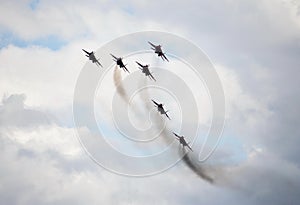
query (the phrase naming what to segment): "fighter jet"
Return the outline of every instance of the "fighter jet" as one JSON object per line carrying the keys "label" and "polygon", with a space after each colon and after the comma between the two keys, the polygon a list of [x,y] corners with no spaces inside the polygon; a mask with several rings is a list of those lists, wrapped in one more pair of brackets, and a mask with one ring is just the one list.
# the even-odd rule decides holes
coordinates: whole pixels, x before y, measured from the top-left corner
{"label": "fighter jet", "polygon": [[104,67],[101,65],[100,63],[98,58],[97,60],[93,51],[91,52],[85,51],[87,50],[82,49],[86,54],[86,55],[89,59],[90,60],[98,66]]}
{"label": "fighter jet", "polygon": [[112,54],[110,54],[113,58],[113,59],[121,69],[122,67],[124,71],[129,73],[128,69],[126,68],[126,64],[125,66],[122,60],[122,57],[117,57]]}
{"label": "fighter jet", "polygon": [[185,147],[187,147],[193,152],[192,148],[191,148],[187,142],[185,141],[184,136],[180,136],[173,132],[173,133],[177,138],[175,139],[179,140],[180,144],[182,144],[183,147],[187,146]]}
{"label": "fighter jet", "polygon": [[158,112],[163,115],[164,113],[166,115],[169,120],[170,120],[170,118],[167,113],[169,111],[165,111],[163,107],[163,104],[160,104],[156,102],[153,100],[152,101],[156,106],[158,108]]}
{"label": "fighter jet", "polygon": [[149,78],[154,80],[155,81],[157,80],[153,77],[152,73],[150,73],[149,69],[149,65],[143,65],[136,61],[136,63],[139,65],[139,69],[142,70],[143,73],[147,76],[149,76]]}
{"label": "fighter jet", "polygon": [[154,50],[157,55],[158,53],[158,56],[162,58],[164,60],[165,60],[169,61],[165,55],[165,52],[164,54],[161,48],[161,45],[157,45],[157,46],[148,41],[148,43],[152,46],[151,49]]}

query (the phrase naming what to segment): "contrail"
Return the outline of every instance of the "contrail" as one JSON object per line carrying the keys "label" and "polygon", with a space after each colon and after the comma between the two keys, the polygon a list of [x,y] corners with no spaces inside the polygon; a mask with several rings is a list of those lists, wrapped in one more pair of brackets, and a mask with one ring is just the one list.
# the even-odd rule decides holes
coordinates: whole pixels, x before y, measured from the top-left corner
{"label": "contrail", "polygon": [[129,103],[129,99],[126,92],[124,87],[123,86],[122,81],[122,77],[120,71],[117,66],[116,66],[114,70],[114,76],[113,74],[114,84],[115,86],[117,91],[125,102],[128,103]]}

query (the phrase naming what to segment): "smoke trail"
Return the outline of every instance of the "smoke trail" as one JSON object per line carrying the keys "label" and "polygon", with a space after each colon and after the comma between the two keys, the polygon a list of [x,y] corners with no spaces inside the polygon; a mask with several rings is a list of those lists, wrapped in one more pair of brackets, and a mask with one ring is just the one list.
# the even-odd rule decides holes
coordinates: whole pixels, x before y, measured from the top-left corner
{"label": "smoke trail", "polygon": [[[183,160],[186,165],[198,176],[208,182],[212,184],[216,183],[215,182],[213,178],[206,173],[209,172],[202,167],[192,161],[188,153],[185,153],[184,149],[182,149],[182,152],[178,152],[180,156],[183,156]],[[164,120],[158,115],[154,115],[154,116],[153,120],[157,130],[161,131],[161,133],[166,144],[170,144],[172,143],[174,139],[171,135],[172,135],[170,131],[169,131],[164,123]],[[148,88],[146,88],[144,92],[140,92],[140,97],[144,104],[147,111],[149,112],[154,109],[154,107],[149,96]],[[140,82],[140,87],[143,87],[147,85],[147,82],[143,80],[144,81]],[[176,152],[174,149],[175,153],[173,154],[176,154]],[[162,125],[164,126],[162,128],[161,124]]]}
{"label": "smoke trail", "polygon": [[148,85],[147,80],[140,80],[139,82],[139,86],[141,87],[145,87],[145,92],[140,92],[140,95],[141,99],[143,102],[146,108],[146,111],[151,111],[152,107],[153,108],[150,103],[150,101],[147,85]]}
{"label": "smoke trail", "polygon": [[115,86],[117,91],[125,102],[128,103],[129,103],[129,99],[126,92],[124,87],[123,86],[122,81],[122,77],[120,71],[117,66],[116,66],[114,70],[114,76],[113,74],[114,84]]}
{"label": "smoke trail", "polygon": [[[161,132],[161,136],[162,135],[164,140],[168,145],[172,143],[173,139],[172,137],[169,137],[171,132],[168,130],[165,122],[162,118],[162,117],[157,114],[153,116],[154,124],[155,125],[157,130]],[[148,88],[145,88],[145,92],[141,92],[140,95],[141,99],[143,102],[147,111],[150,112],[155,108],[152,103],[150,97],[149,98]],[[147,85],[144,80],[143,81],[144,86]],[[141,83],[140,85],[142,85]]]}
{"label": "smoke trail", "polygon": [[[189,153],[183,153],[185,152],[183,148],[181,150],[182,150],[180,154],[180,155],[184,155],[182,159],[183,159],[184,162],[193,172],[206,181],[212,184],[214,183],[214,182],[213,178],[209,176],[203,168],[204,167],[202,167],[197,164],[193,163],[189,155]],[[178,149],[180,150],[180,148]]]}

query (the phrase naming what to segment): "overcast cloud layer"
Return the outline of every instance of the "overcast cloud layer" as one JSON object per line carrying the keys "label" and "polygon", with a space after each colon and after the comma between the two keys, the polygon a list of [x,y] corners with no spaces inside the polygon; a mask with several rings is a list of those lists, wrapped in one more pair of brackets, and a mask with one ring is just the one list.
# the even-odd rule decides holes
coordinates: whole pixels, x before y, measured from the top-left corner
{"label": "overcast cloud layer", "polygon": [[[157,2],[140,0],[126,1],[68,1],[11,0],[0,2],[0,95],[2,99],[0,106],[0,204],[126,204],[296,204],[300,204],[300,163],[299,156],[300,132],[299,123],[300,109],[299,83],[300,53],[300,2],[296,0],[263,0],[241,1],[234,0],[214,1],[161,1]],[[202,170],[215,180],[212,184],[200,178],[182,163],[158,175],[143,178],[125,177],[111,173],[95,164],[85,153],[76,137],[72,115],[72,102],[75,84],[80,71],[87,61],[80,48],[95,50],[105,43],[124,34],[145,30],[156,30],[170,32],[190,40],[202,49],[210,58],[215,66],[223,85],[226,101],[226,123],[220,145]],[[87,137],[93,135],[93,131],[86,127],[81,127]]]}

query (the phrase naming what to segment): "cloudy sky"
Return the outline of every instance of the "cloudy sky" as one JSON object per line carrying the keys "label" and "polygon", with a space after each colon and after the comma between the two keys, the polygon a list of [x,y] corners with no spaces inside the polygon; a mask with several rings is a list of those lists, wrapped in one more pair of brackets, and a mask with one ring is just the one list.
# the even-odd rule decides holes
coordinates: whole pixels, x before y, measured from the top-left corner
{"label": "cloudy sky", "polygon": [[[2,0],[0,4],[0,93],[1,100],[0,112],[0,204],[184,204],[300,204],[300,164],[299,155],[300,133],[298,116],[300,115],[299,79],[300,57],[300,0],[258,0],[240,1],[234,0],[212,1],[199,0],[179,1],[152,1],[138,0],[126,1],[90,0],[84,1]],[[81,70],[88,64],[93,69],[101,69],[88,62],[81,49],[94,50],[122,35],[140,31],[154,31],[170,32],[182,37],[200,47],[214,65],[224,90],[226,111],[224,131],[218,147],[205,166],[201,164],[202,173],[214,179],[213,184],[198,175],[182,161],[162,173],[146,177],[130,177],[115,174],[97,165],[85,152],[76,136],[78,128],[88,140],[96,137],[93,128],[75,126],[73,120],[73,98],[75,86]],[[123,146],[107,122],[104,128],[116,145]],[[122,162],[106,153],[97,151],[107,159],[123,166]],[[105,108],[109,103],[102,102],[103,117],[110,114]],[[132,163],[123,165],[133,167],[146,166]],[[104,91],[104,96],[115,89],[109,88]],[[101,146],[94,149],[101,150]]]}

